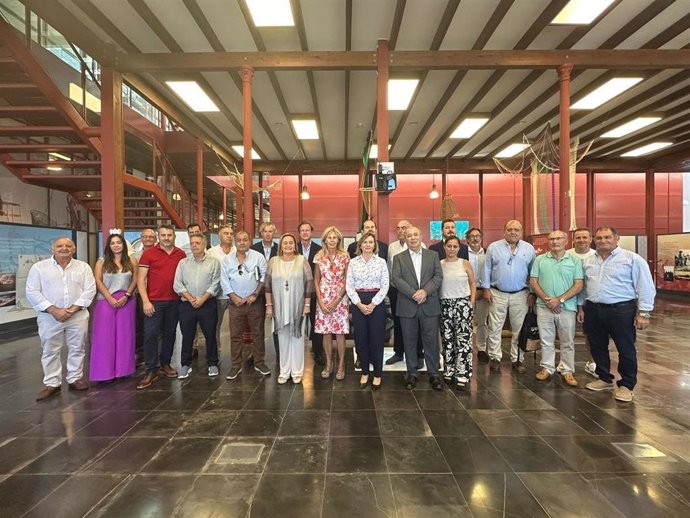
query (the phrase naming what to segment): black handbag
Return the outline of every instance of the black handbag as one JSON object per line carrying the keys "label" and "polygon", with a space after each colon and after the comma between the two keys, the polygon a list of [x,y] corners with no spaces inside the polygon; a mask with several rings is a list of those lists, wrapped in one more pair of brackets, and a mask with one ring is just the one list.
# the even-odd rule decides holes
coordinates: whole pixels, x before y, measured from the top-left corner
{"label": "black handbag", "polygon": [[533,352],[541,349],[541,345],[536,312],[533,307],[529,307],[527,314],[525,316],[518,338],[518,349],[524,352]]}

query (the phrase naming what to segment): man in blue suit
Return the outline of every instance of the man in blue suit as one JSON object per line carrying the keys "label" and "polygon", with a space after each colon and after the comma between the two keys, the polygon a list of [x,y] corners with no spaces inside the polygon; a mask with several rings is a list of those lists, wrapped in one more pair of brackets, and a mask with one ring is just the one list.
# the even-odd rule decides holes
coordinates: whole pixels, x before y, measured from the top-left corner
{"label": "man in blue suit", "polygon": [[[368,232],[372,232],[378,238],[376,223],[372,220],[367,220],[363,223],[362,230],[362,236]],[[385,260],[387,260],[388,254],[388,244],[384,242],[377,239],[378,249],[378,255]],[[350,258],[354,258],[356,253],[357,240],[348,246],[347,251],[350,257]]]}
{"label": "man in blue suit", "polygon": [[[450,219],[447,219],[442,222],[442,239],[437,243],[430,246],[429,249],[434,251],[439,254],[439,259],[445,259],[445,253],[444,244],[446,239],[452,235],[456,236],[456,225],[454,220]],[[461,243],[458,255],[459,258],[469,260],[468,246]]]}

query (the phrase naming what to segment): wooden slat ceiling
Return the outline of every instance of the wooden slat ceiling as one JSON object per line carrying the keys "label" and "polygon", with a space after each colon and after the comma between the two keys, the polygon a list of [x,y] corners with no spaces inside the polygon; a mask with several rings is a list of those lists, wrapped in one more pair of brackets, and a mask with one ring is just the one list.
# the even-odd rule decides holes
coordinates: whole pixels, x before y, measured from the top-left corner
{"label": "wooden slat ceiling", "polygon": [[[618,0],[590,26],[556,26],[549,23],[567,2],[563,0],[291,0],[295,28],[255,28],[243,0],[23,0],[52,24],[94,56],[140,53],[327,51],[366,51],[374,55],[378,39],[388,39],[394,57],[396,51],[654,49],[690,49],[690,0]],[[421,79],[409,109],[390,113],[391,159],[399,163],[450,160],[452,164],[490,162],[490,157],[509,143],[520,141],[523,133],[534,136],[550,121],[558,138],[559,86],[556,69],[459,69],[410,70],[405,75]],[[253,84],[254,146],[263,159],[255,163],[255,171],[275,170],[295,159],[297,164],[321,163],[322,171],[360,158],[367,133],[375,125],[376,99],[376,70],[270,70],[256,70]],[[629,170],[620,153],[661,138],[675,144],[638,162],[646,164],[673,156],[678,167],[687,167],[690,150],[690,73],[681,67],[674,69],[636,70],[646,78],[632,89],[594,110],[572,112],[571,135],[582,140],[597,139],[586,161]],[[242,141],[242,82],[238,70],[181,72],[158,70],[137,76],[227,148]],[[164,80],[182,77],[197,80],[221,109],[219,113],[193,114],[164,86]],[[572,72],[571,97],[574,102],[594,87],[622,71],[576,67]],[[598,139],[599,135],[635,117],[652,111],[666,114],[661,122],[620,139]],[[492,120],[470,139],[460,140],[448,138],[459,122],[471,113],[489,113]],[[295,115],[314,115],[322,138],[317,141],[298,141],[289,120]]]}

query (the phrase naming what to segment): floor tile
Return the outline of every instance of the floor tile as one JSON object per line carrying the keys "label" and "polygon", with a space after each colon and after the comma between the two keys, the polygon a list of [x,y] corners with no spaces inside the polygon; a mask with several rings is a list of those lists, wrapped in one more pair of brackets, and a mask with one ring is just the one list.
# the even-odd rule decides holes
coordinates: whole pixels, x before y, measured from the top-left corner
{"label": "floor tile", "polygon": [[434,438],[430,437],[384,437],[383,442],[388,471],[392,473],[449,473],[450,469]]}
{"label": "floor tile", "polygon": [[421,517],[448,518],[471,517],[472,514],[452,475],[432,474],[399,475],[393,474],[391,480],[398,518],[416,518]]}
{"label": "floor tile", "polygon": [[327,473],[387,473],[383,444],[380,437],[331,437],[329,443],[327,469]]}
{"label": "floor tile", "polygon": [[141,473],[156,474],[161,474],[178,473],[183,474],[196,473],[200,472],[205,465],[207,460],[221,440],[217,438],[175,438],[165,444],[153,457],[150,461],[141,468]]}
{"label": "floor tile", "polygon": [[424,415],[434,435],[439,436],[456,436],[483,435],[483,433],[467,411],[461,410],[455,410],[451,411],[447,410],[424,410]]}
{"label": "floor tile", "polygon": [[[262,473],[271,452],[275,439],[271,437],[226,437],[220,441],[209,457],[203,470],[204,474],[223,474]],[[258,459],[243,459],[235,460],[227,457],[227,448],[239,447],[243,448],[248,446],[255,449],[260,452]]]}
{"label": "floor tile", "polygon": [[265,469],[265,473],[324,473],[326,468],[328,441],[327,437],[279,437],[274,443]]}
{"label": "floor tile", "polygon": [[531,436],[527,437],[491,437],[490,440],[503,456],[515,472],[567,472],[572,470],[564,460],[542,439],[536,436]]}
{"label": "floor tile", "polygon": [[68,441],[64,441],[48,451],[26,466],[19,472],[23,474],[41,474],[74,473],[80,469],[93,459],[102,451],[106,449],[114,440],[113,438],[73,438]]}
{"label": "floor tile", "polygon": [[330,474],[326,476],[323,510],[322,517],[337,518],[389,518],[397,515],[392,493],[391,484],[388,475],[366,474]]}
{"label": "floor tile", "polygon": [[199,411],[190,417],[179,430],[178,436],[189,437],[220,437],[224,436],[239,414],[239,412],[235,411],[215,410],[217,411]]}
{"label": "floor tile", "polygon": [[419,436],[430,437],[432,434],[423,414],[420,410],[378,410],[377,415],[382,436],[386,437]]}
{"label": "floor tile", "polygon": [[412,392],[407,390],[392,390],[388,391],[383,390],[373,393],[374,404],[377,410],[416,410],[420,408]]}
{"label": "floor tile", "polygon": [[280,411],[250,410],[244,410],[239,413],[236,419],[230,426],[226,435],[241,436],[275,436],[279,429],[283,419]]}
{"label": "floor tile", "polygon": [[5,474],[10,474],[15,472],[34,460],[48,450],[49,450],[65,439],[58,437],[19,437],[8,440],[0,448],[0,473]]}
{"label": "floor tile", "polygon": [[90,464],[85,471],[91,473],[115,473],[128,474],[137,473],[143,465],[150,461],[157,452],[168,442],[168,438],[156,437],[152,438],[146,437],[126,437],[126,438],[105,452]]}
{"label": "floor tile", "polygon": [[456,474],[455,478],[475,518],[549,518],[539,503],[525,486],[516,474],[510,473],[503,474]]}
{"label": "floor tile", "polygon": [[541,410],[519,409],[514,412],[535,431],[538,435],[577,435],[586,434],[586,431],[577,425],[560,412],[556,410]]}
{"label": "floor tile", "polygon": [[336,391],[333,393],[332,408],[334,410],[372,410],[375,408],[373,399],[372,392],[368,391]]}
{"label": "floor tile", "polygon": [[195,480],[191,491],[186,497],[173,516],[177,518],[182,518],[192,516],[207,517],[244,518],[248,516],[252,500],[261,475],[215,475],[203,474]]}
{"label": "floor tile", "polygon": [[570,467],[579,472],[609,473],[634,472],[638,470],[619,453],[599,440],[595,436],[585,435],[571,435],[569,436],[541,436],[545,441],[564,458]]}
{"label": "floor tile", "polygon": [[[280,518],[321,518],[321,512],[324,489],[324,476],[307,474],[264,474],[261,478],[251,507],[250,518],[274,518],[276,514],[276,509],[280,509]],[[295,487],[299,487],[300,491],[294,491]]]}
{"label": "floor tile", "polygon": [[512,472],[510,467],[488,438],[480,436],[461,437],[449,436],[435,437],[445,459],[453,473],[495,473]]}
{"label": "floor tile", "polygon": [[470,410],[469,414],[486,436],[522,436],[535,435],[536,432],[517,416],[513,410],[506,409],[504,410],[499,409],[495,410]]}
{"label": "floor tile", "polygon": [[64,474],[60,475],[31,475],[15,474],[0,482],[0,500],[2,503],[2,512],[4,516],[11,517],[18,517],[25,513],[35,506],[68,479],[68,475]]}
{"label": "floor tile", "polygon": [[322,391],[306,390],[305,391],[295,392],[288,407],[288,410],[330,410],[331,408],[332,392],[323,390]]}
{"label": "floor tile", "polygon": [[186,422],[193,414],[192,412],[172,411],[153,411],[148,414],[129,430],[126,435],[137,437],[170,437],[176,433]]}
{"label": "floor tile", "polygon": [[351,410],[337,411],[335,410],[331,412],[331,418],[329,435],[334,436],[380,436],[380,430],[376,411],[372,410]]}
{"label": "floor tile", "polygon": [[325,410],[302,410],[298,411],[287,411],[284,416],[281,426],[278,432],[278,436],[282,437],[291,436],[328,436],[330,424],[330,412]]}

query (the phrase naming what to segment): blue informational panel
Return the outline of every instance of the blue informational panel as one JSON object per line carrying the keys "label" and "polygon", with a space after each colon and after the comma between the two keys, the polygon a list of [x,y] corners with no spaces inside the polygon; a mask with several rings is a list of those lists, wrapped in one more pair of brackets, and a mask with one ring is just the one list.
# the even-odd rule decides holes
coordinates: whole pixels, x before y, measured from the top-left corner
{"label": "blue informational panel", "polygon": [[[430,221],[430,241],[440,241],[442,238],[442,229],[441,220]],[[456,235],[462,240],[464,240],[466,232],[470,229],[469,220],[455,220],[456,228]]]}

